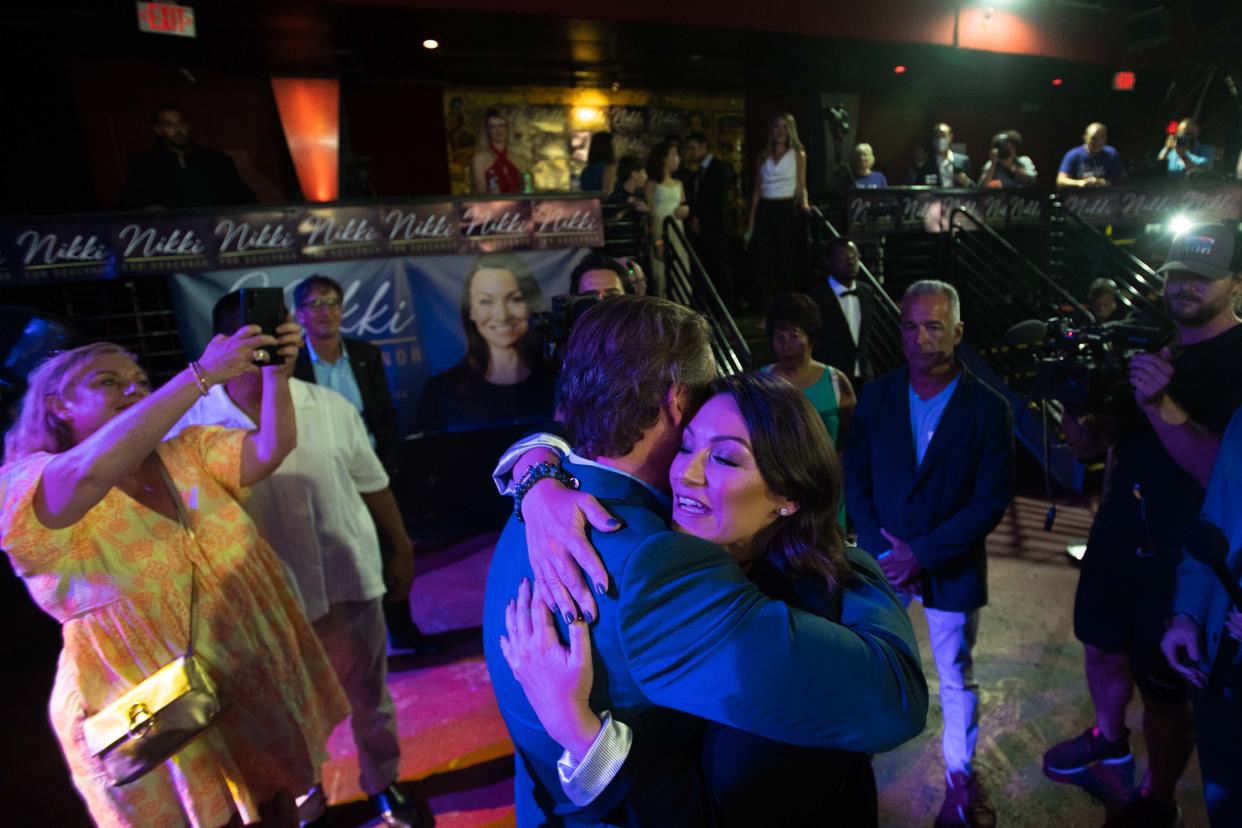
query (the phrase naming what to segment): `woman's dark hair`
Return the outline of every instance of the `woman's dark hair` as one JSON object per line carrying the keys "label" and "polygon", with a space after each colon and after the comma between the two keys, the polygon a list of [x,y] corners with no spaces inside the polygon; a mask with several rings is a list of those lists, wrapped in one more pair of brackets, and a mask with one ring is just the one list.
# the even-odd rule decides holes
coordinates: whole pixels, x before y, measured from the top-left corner
{"label": "woman's dark hair", "polygon": [[840,464],[822,419],[802,392],[782,378],[769,374],[748,373],[719,378],[708,387],[711,395],[727,394],[733,399],[748,429],[751,448],[759,473],[772,493],[799,505],[792,515],[780,517],[756,535],[755,546],[772,565],[787,575],[812,575],[823,579],[830,594],[836,594],[851,576],[844,549],[844,533],[838,521],[843,492],[843,479]]}
{"label": "woman's dark hair", "polygon": [[652,147],[648,154],[646,165],[649,179],[657,183],[661,182],[665,176],[664,164],[670,152],[677,147],[676,141],[664,140]]}
{"label": "woman's dark hair", "polygon": [[[483,269],[505,270],[512,274],[532,313],[544,310],[544,301],[542,291],[526,263],[517,255],[509,253],[491,253],[478,256],[463,286],[460,303],[461,320],[467,343],[467,350],[464,361],[479,376],[485,375],[491,361],[489,346],[470,317],[471,305],[470,291],[476,274]],[[532,328],[528,328],[527,333],[518,347],[529,365],[534,366],[541,358],[541,345]]]}
{"label": "woman's dark hair", "polygon": [[644,163],[637,155],[625,155],[619,160],[617,173],[616,184],[617,189],[621,189],[624,185],[634,173],[644,168]]}
{"label": "woman's dark hair", "polygon": [[597,132],[592,134],[589,146],[587,162],[592,163],[598,162],[607,164],[611,164],[616,162],[613,144],[613,135],[608,132]]}
{"label": "woman's dark hair", "polygon": [[778,327],[796,327],[805,333],[812,345],[822,326],[822,314],[814,299],[804,293],[784,293],[778,295],[773,299],[766,318],[766,331],[771,342]]}

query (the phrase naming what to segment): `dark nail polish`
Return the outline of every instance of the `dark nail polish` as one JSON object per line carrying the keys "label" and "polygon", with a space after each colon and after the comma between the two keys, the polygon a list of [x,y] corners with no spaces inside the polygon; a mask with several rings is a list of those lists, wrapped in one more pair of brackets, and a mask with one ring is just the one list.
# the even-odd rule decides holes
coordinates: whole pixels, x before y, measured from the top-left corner
{"label": "dark nail polish", "polygon": [[619,520],[615,518],[611,518],[607,521],[607,525],[611,528],[615,528],[620,527],[621,524]]}
{"label": "dark nail polish", "polygon": [[594,619],[592,613],[587,610],[584,614],[585,621],[589,624],[593,622]]}
{"label": "dark nail polish", "polygon": [[554,614],[559,614],[559,610],[558,606],[554,603],[550,607]]}
{"label": "dark nail polish", "polygon": [[565,612],[564,617],[567,624],[572,624],[574,621],[574,615],[570,612]]}
{"label": "dark nail polish", "polygon": [[603,584],[598,582],[594,584],[597,594],[601,595],[605,595],[607,591]]}

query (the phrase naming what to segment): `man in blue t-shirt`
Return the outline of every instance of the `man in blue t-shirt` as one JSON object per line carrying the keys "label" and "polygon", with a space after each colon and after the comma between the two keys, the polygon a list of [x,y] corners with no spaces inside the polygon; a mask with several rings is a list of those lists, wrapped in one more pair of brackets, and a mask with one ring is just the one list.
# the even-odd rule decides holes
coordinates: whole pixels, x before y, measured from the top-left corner
{"label": "man in blue t-shirt", "polygon": [[1168,178],[1172,180],[1184,179],[1191,171],[1206,173],[1211,171],[1215,163],[1216,151],[1213,146],[1199,142],[1200,131],[1197,122],[1190,117],[1180,121],[1175,132],[1168,135],[1164,146],[1157,157],[1157,161],[1166,162]]}
{"label": "man in blue t-shirt", "polygon": [[875,157],[871,145],[867,143],[859,143],[854,147],[852,168],[855,188],[860,189],[884,189],[888,187],[886,176],[881,172],[874,170]]}
{"label": "man in blue t-shirt", "polygon": [[1104,124],[1096,122],[1088,125],[1083,136],[1084,143],[1068,151],[1063,158],[1057,174],[1057,189],[1069,187],[1088,187],[1107,186],[1125,177],[1125,171],[1118,151],[1107,143],[1107,128]]}

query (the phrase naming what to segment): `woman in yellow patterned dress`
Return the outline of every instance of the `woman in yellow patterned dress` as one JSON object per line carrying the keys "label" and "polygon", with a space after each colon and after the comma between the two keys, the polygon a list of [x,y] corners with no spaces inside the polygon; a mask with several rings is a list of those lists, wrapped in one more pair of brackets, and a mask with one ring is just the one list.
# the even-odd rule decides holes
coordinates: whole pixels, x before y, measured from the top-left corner
{"label": "woman in yellow patterned dress", "polygon": [[[154,392],[132,356],[112,343],[90,345],[54,356],[32,374],[19,419],[6,436],[4,465],[0,470],[0,543],[39,606],[62,624],[63,646],[49,714],[77,787],[99,826],[210,828],[246,824],[297,826],[293,794],[310,788],[332,727],[349,712],[346,702],[314,632],[302,614],[277,559],[238,503],[247,486],[269,475],[293,447],[296,433],[288,382],[300,338],[298,326],[286,322],[272,338],[251,325],[230,337],[216,336],[199,359]],[[192,575],[198,582],[196,651],[228,704],[215,723],[166,762],[130,784],[114,787],[84,743],[83,721],[186,650]],[[161,438],[206,388],[246,372],[263,371],[263,400],[256,431],[196,427],[163,444]],[[257,367],[264,346],[275,346],[285,359],[284,365]],[[180,527],[174,496],[184,501],[193,535]]]}

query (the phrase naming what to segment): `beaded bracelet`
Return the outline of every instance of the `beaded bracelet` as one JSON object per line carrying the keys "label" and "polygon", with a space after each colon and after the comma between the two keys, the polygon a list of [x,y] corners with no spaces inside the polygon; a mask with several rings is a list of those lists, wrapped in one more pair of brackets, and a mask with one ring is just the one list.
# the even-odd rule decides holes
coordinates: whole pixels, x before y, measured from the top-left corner
{"label": "beaded bracelet", "polygon": [[530,467],[521,480],[515,487],[514,494],[514,515],[518,521],[525,523],[521,511],[521,502],[526,493],[539,481],[546,478],[552,478],[557,480],[563,485],[569,488],[575,489],[579,488],[580,482],[558,465],[547,462],[540,462]]}
{"label": "beaded bracelet", "polygon": [[200,365],[194,361],[190,361],[189,366],[194,376],[196,384],[201,396],[205,397],[209,396],[208,385]]}

